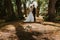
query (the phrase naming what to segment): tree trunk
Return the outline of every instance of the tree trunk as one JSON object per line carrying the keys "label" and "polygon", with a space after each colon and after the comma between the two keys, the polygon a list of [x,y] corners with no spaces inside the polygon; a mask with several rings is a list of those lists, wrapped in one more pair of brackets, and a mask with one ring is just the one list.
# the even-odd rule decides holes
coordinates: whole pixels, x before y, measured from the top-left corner
{"label": "tree trunk", "polygon": [[60,13],[60,0],[57,0],[56,4],[55,5],[56,11],[56,15],[59,16],[60,14],[57,13]]}
{"label": "tree trunk", "polygon": [[36,15],[37,13],[37,17],[39,17],[39,13],[40,9],[38,6],[37,10]]}
{"label": "tree trunk", "polygon": [[54,21],[55,15],[55,10],[56,12],[55,7],[56,0],[49,0],[48,11],[48,17],[49,15],[48,20],[50,21]]}
{"label": "tree trunk", "polygon": [[26,8],[26,3],[24,3],[24,11],[25,17],[27,17]]}
{"label": "tree trunk", "polygon": [[21,21],[23,18],[24,18],[21,10],[21,0],[16,0],[17,9],[18,17]]}
{"label": "tree trunk", "polygon": [[11,20],[15,19],[15,14],[13,8],[13,6],[11,0],[4,0],[4,4],[6,11],[7,15],[7,19],[9,20],[13,19]]}
{"label": "tree trunk", "polygon": [[5,19],[6,14],[4,6],[4,0],[0,0],[0,19]]}
{"label": "tree trunk", "polygon": [[40,0],[37,0],[38,5],[37,10],[37,17],[39,17],[40,8],[41,2],[40,4]]}

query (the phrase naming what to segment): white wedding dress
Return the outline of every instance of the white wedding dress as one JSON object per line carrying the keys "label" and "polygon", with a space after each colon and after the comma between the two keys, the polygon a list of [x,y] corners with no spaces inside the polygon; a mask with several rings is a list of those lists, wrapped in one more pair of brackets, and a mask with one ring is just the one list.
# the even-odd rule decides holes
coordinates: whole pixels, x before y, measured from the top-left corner
{"label": "white wedding dress", "polygon": [[25,21],[23,22],[34,22],[34,18],[31,7],[30,10],[30,11]]}

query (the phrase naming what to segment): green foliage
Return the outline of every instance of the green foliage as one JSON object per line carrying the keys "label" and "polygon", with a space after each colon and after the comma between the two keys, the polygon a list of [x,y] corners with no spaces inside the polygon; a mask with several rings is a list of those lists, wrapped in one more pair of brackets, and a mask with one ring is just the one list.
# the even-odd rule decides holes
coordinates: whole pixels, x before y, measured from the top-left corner
{"label": "green foliage", "polygon": [[60,16],[57,16],[55,19],[55,21],[60,21]]}
{"label": "green foliage", "polygon": [[40,12],[41,14],[48,13],[48,10],[47,12],[48,8],[48,2],[50,1],[46,0],[40,0],[41,4],[40,8]]}
{"label": "green foliage", "polygon": [[[50,16],[46,15],[48,13],[48,3],[49,3],[49,0],[39,0],[37,1],[38,2],[38,8],[40,9],[40,15],[43,15],[45,20],[48,20],[48,18]],[[16,18],[15,16],[18,16],[19,19],[25,18],[24,18],[22,13],[19,15],[17,11],[17,5],[16,5],[16,0],[11,0],[12,4],[13,4],[13,8],[15,13],[15,16],[13,16],[12,15],[8,17],[9,14],[8,13],[6,13],[6,16],[8,17],[8,20],[14,20]],[[56,10],[58,10],[56,11],[56,15],[57,17],[55,18],[56,21],[59,21],[60,20],[60,17],[57,16],[60,16],[60,0],[59,1],[58,0],[56,5]],[[0,0],[0,15],[1,17],[5,15],[6,8],[4,12],[4,0]],[[30,0],[21,0],[22,3],[20,3],[24,5],[24,8],[27,8],[25,7],[26,6],[26,2],[29,1],[29,3],[31,3],[31,1]],[[36,0],[33,0],[33,1],[36,1]],[[3,15],[4,14],[4,15]],[[16,15],[17,14],[17,15]]]}
{"label": "green foliage", "polygon": [[13,5],[13,9],[16,14],[17,11],[16,1],[15,0],[11,0]]}
{"label": "green foliage", "polygon": [[55,3],[56,13],[55,21],[60,21],[60,0],[57,0],[56,5]]}
{"label": "green foliage", "polygon": [[48,21],[48,17],[50,16],[47,15],[43,17],[45,21]]}
{"label": "green foliage", "polygon": [[60,0],[58,0],[55,5],[56,11],[57,16],[60,16]]}
{"label": "green foliage", "polygon": [[[52,19],[52,20],[56,22],[59,21],[60,21],[60,16],[56,16],[56,17]],[[44,15],[44,20],[47,21],[49,21],[48,18],[49,20],[49,16],[47,14],[45,17]]]}

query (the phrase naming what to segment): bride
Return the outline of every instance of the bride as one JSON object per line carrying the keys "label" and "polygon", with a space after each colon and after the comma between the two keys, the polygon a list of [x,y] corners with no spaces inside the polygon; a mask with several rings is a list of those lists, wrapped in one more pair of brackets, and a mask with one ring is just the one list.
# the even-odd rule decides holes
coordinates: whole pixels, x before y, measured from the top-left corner
{"label": "bride", "polygon": [[34,22],[34,17],[32,12],[33,10],[33,6],[30,6],[29,11],[30,9],[30,11],[25,21],[23,22]]}

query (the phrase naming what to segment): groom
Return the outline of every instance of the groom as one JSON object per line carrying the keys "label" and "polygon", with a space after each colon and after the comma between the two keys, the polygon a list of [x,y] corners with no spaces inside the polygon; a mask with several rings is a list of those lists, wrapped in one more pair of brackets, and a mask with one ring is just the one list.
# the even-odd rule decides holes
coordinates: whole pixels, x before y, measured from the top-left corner
{"label": "groom", "polygon": [[36,22],[35,13],[36,15],[36,10],[34,4],[33,6],[33,11],[32,11],[34,18],[34,22]]}

